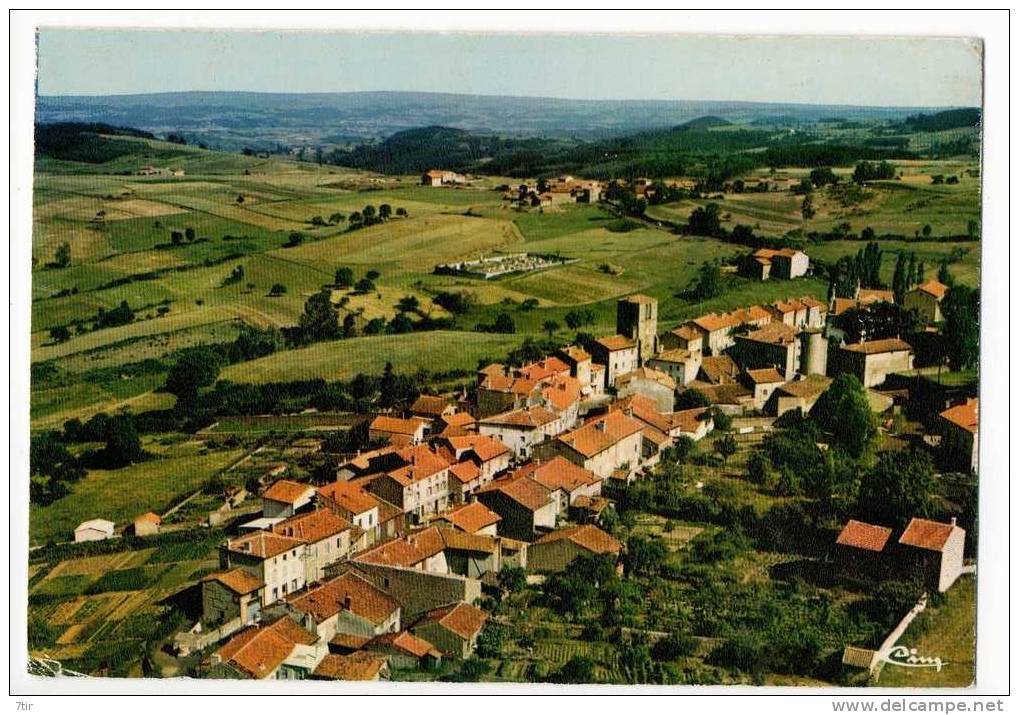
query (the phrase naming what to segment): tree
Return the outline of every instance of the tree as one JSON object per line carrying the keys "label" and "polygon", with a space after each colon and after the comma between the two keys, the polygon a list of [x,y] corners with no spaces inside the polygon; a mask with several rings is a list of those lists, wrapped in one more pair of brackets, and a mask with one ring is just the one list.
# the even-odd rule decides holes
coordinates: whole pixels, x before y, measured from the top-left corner
{"label": "tree", "polygon": [[535,298],[528,298],[521,302],[521,309],[525,311],[529,311],[533,310],[539,306],[539,301]]}
{"label": "tree", "polygon": [[567,312],[564,317],[566,325],[572,330],[576,330],[585,325],[593,324],[595,320],[595,316],[593,310],[589,309],[575,309]]}
{"label": "tree", "polygon": [[185,237],[188,242],[193,242],[196,238],[196,233],[194,228],[190,227],[185,227]]}
{"label": "tree", "polygon": [[675,406],[677,410],[691,409],[699,407],[709,407],[711,403],[705,394],[696,388],[690,388],[686,389],[679,393]]}
{"label": "tree", "polygon": [[364,224],[364,219],[361,213],[357,211],[350,213],[348,220],[351,228],[359,228]]}
{"label": "tree", "polygon": [[553,335],[560,327],[560,326],[556,321],[552,320],[546,320],[543,324],[543,329],[547,334],[550,340]]}
{"label": "tree", "polygon": [[627,542],[627,548],[625,556],[625,565],[628,573],[643,575],[656,575],[661,569],[667,557],[668,552],[661,540],[639,536],[631,536]]}
{"label": "tree", "polygon": [[723,292],[723,288],[720,268],[717,263],[710,261],[706,261],[701,266],[698,272],[698,276],[692,290],[692,295],[699,300],[705,300],[716,297]]}
{"label": "tree", "polygon": [[714,450],[722,457],[723,461],[727,461],[729,457],[735,454],[738,449],[738,445],[735,438],[732,434],[726,434],[720,439],[715,441]]}
{"label": "tree", "polygon": [[809,175],[810,181],[814,187],[820,188],[826,185],[838,183],[838,178],[834,173],[830,167],[819,167],[812,170]]}
{"label": "tree", "polygon": [[31,478],[29,494],[31,502],[42,505],[49,504],[67,494],[69,490],[67,485],[78,481],[86,474],[78,459],[71,454],[56,431],[48,430],[32,436],[30,442],[30,474]]}
{"label": "tree", "polygon": [[183,350],[169,369],[164,387],[167,391],[176,396],[177,400],[175,408],[180,414],[190,414],[196,406],[199,389],[214,384],[222,366],[222,359],[220,353],[212,348],[202,346]]}
{"label": "tree", "polygon": [[925,224],[921,230],[921,233],[924,238],[929,238],[932,232],[932,228],[930,224]]}
{"label": "tree", "polygon": [[396,215],[399,217],[407,217],[408,213],[406,209],[402,207],[400,207],[396,209]]}
{"label": "tree", "polygon": [[108,420],[106,430],[106,443],[100,454],[104,466],[116,468],[142,460],[145,456],[135,424],[132,416],[128,414],[114,415]]}
{"label": "tree", "polygon": [[344,214],[337,212],[329,215],[329,224],[338,224],[342,223],[345,219]]}
{"label": "tree", "polygon": [[934,466],[930,456],[926,452],[918,450],[894,450],[880,453],[876,464],[862,475],[856,509],[876,523],[904,526],[912,517],[925,517],[931,514],[937,487],[934,477]]}
{"label": "tree", "polygon": [[747,461],[747,475],[750,480],[756,484],[760,485],[764,485],[768,483],[770,476],[770,463],[765,454],[756,450],[752,452]]}
{"label": "tree", "polygon": [[510,593],[515,593],[523,590],[526,586],[526,571],[522,568],[515,566],[505,566],[498,572],[498,582],[501,588]]}
{"label": "tree", "polygon": [[550,678],[551,682],[566,684],[583,684],[595,682],[595,664],[593,660],[586,656],[574,656],[569,660]]}
{"label": "tree", "polygon": [[694,209],[687,222],[686,233],[711,237],[719,237],[723,235],[724,231],[721,226],[720,215],[720,207],[715,203],[710,203],[705,206]]}
{"label": "tree", "polygon": [[364,223],[366,226],[370,226],[377,222],[376,215],[376,210],[374,206],[369,204],[364,207],[361,213],[363,217]]}
{"label": "tree", "polygon": [[271,297],[277,297],[287,293],[287,289],[285,285],[281,283],[276,283],[270,288],[269,295]]}
{"label": "tree", "polygon": [[479,658],[494,658],[499,657],[502,653],[506,636],[506,630],[504,626],[494,622],[489,622],[483,628],[476,641],[476,652]]}
{"label": "tree", "polygon": [[70,330],[65,326],[56,326],[49,331],[49,335],[52,341],[56,343],[60,343],[65,342],[71,338]]}
{"label": "tree", "polygon": [[375,283],[370,279],[366,277],[358,280],[354,285],[354,291],[359,294],[366,294],[375,291]]}
{"label": "tree", "polygon": [[179,246],[183,241],[183,236],[182,232],[178,231],[171,231],[171,244],[175,246]]}
{"label": "tree", "polygon": [[694,654],[699,646],[699,641],[688,633],[673,633],[658,641],[651,649],[651,657],[659,661],[669,661]]}
{"label": "tree", "polygon": [[805,194],[801,204],[801,215],[804,220],[811,220],[816,214],[813,203],[813,198],[811,193]]}
{"label": "tree", "polygon": [[330,292],[325,289],[311,296],[306,302],[303,312],[298,321],[298,326],[304,339],[311,342],[336,338],[340,336],[340,329],[337,310],[331,301]]}
{"label": "tree", "polygon": [[353,283],[354,277],[353,270],[348,267],[340,267],[336,269],[334,277],[334,282],[337,287],[344,288],[349,288]]}
{"label": "tree", "polygon": [[510,315],[506,312],[502,312],[497,316],[493,326],[493,332],[511,334],[516,332],[515,323]]}
{"label": "tree", "polygon": [[284,248],[290,248],[298,246],[303,242],[304,238],[300,232],[294,231],[289,234],[288,239],[283,245]]}
{"label": "tree", "polygon": [[855,376],[849,373],[840,373],[825,393],[822,394],[811,411],[811,416],[823,430],[831,434],[832,443],[841,446],[852,456],[858,458],[864,454],[877,436],[877,427],[874,415],[870,407],[864,387]]}
{"label": "tree", "polygon": [[413,312],[419,309],[419,301],[417,297],[412,295],[408,295],[402,297],[397,304],[397,309],[402,312]]}
{"label": "tree", "polygon": [[953,370],[962,370],[979,364],[980,317],[980,291],[957,283],[950,288],[941,306],[945,321],[942,329],[945,351],[949,366]]}
{"label": "tree", "polygon": [[245,200],[244,196],[242,195],[238,195],[235,200],[237,204],[243,204]]}
{"label": "tree", "polygon": [[69,242],[63,242],[58,247],[54,255],[54,265],[58,268],[65,268],[71,263],[71,248]]}
{"label": "tree", "polygon": [[939,267],[937,278],[938,281],[943,284],[950,287],[954,284],[954,279],[950,272],[947,259],[942,261]]}
{"label": "tree", "polygon": [[392,214],[392,208],[388,203],[384,203],[379,206],[378,212],[379,220],[385,221],[389,219]]}

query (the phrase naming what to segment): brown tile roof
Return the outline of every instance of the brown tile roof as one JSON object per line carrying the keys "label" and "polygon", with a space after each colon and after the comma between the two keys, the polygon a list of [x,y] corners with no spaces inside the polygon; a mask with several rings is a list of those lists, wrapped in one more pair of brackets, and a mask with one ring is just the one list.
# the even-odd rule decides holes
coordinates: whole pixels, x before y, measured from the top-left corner
{"label": "brown tile roof", "polygon": [[787,345],[795,342],[798,331],[794,328],[781,322],[772,322],[760,328],[750,332],[745,335],[735,337],[757,342],[778,345]]}
{"label": "brown tile roof", "polygon": [[162,523],[161,517],[156,514],[152,512],[147,512],[136,517],[135,517],[134,521],[139,523],[139,521],[158,525]]}
{"label": "brown tile roof", "polygon": [[427,395],[421,394],[410,407],[410,411],[415,414],[426,415],[436,417],[441,415],[452,406],[448,399],[440,396]]}
{"label": "brown tile roof", "polygon": [[473,424],[477,421],[473,416],[466,412],[459,412],[452,415],[444,416],[439,419],[448,427],[464,427]]}
{"label": "brown tile roof", "polygon": [[640,367],[635,370],[620,376],[616,380],[616,388],[625,386],[635,380],[644,380],[657,383],[670,389],[674,390],[676,386],[675,380],[666,373],[647,367]]}
{"label": "brown tile roof", "polygon": [[287,599],[288,603],[298,611],[311,615],[316,622],[320,623],[342,611],[346,610],[376,625],[382,624],[400,608],[400,604],[391,596],[375,586],[365,578],[352,571],[347,572],[305,592],[291,595]]}
{"label": "brown tile roof", "polygon": [[634,341],[621,335],[613,335],[596,339],[596,343],[600,345],[610,352],[636,348],[637,343]]}
{"label": "brown tile roof", "polygon": [[445,543],[438,529],[434,527],[428,527],[399,538],[393,539],[373,547],[355,556],[355,560],[367,563],[405,567],[412,567],[428,558],[441,552],[445,547]]}
{"label": "brown tile roof", "polygon": [[591,524],[556,530],[538,539],[532,547],[543,544],[554,543],[566,539],[594,554],[619,554],[622,548],[622,544],[609,534]]}
{"label": "brown tile roof", "polygon": [[789,396],[808,399],[818,396],[828,389],[834,379],[822,375],[814,374],[807,377],[801,380],[789,381],[778,387],[776,391]]}
{"label": "brown tile roof", "polygon": [[505,425],[529,429],[540,427],[555,421],[558,417],[555,413],[543,407],[537,405],[510,411],[482,419],[481,424]]}
{"label": "brown tile roof", "polygon": [[858,299],[861,304],[869,304],[882,301],[884,302],[895,303],[895,298],[894,291],[885,289],[874,289],[860,288],[857,295]]}
{"label": "brown tile roof", "polygon": [[273,483],[263,494],[263,498],[278,502],[292,505],[305,498],[309,491],[315,491],[313,486],[296,482],[289,480],[280,480]]}
{"label": "brown tile roof", "polygon": [[239,595],[245,595],[256,591],[264,586],[264,582],[246,570],[241,568],[235,568],[228,571],[224,571],[211,574],[202,579],[203,582],[216,581],[233,592]]}
{"label": "brown tile roof", "polygon": [[632,435],[641,431],[642,425],[632,418],[619,411],[611,411],[603,415],[592,419],[581,427],[559,436],[559,440],[586,457],[593,457]]}
{"label": "brown tile roof", "polygon": [[554,409],[561,412],[568,409],[581,398],[581,385],[577,379],[567,375],[553,377],[542,389],[542,395]]}
{"label": "brown tile roof", "polygon": [[226,546],[227,550],[234,553],[253,556],[262,559],[268,559],[303,546],[305,542],[299,539],[287,537],[264,531],[259,531],[237,539],[227,541]]}
{"label": "brown tile roof", "polygon": [[484,611],[470,604],[463,602],[459,602],[434,609],[428,612],[416,623],[415,627],[428,623],[437,623],[465,640],[470,640],[480,632],[487,620],[488,616]]}
{"label": "brown tile roof", "polygon": [[940,413],[942,418],[972,433],[977,433],[979,424],[979,403],[978,399],[972,399],[964,403],[950,408]]}
{"label": "brown tile roof", "polygon": [[430,655],[437,658],[441,656],[441,652],[427,641],[407,631],[400,631],[395,633],[391,632],[379,635],[369,641],[365,646],[367,650],[397,650],[418,658]]}
{"label": "brown tile roof", "polygon": [[337,481],[317,488],[318,493],[355,515],[365,513],[378,506],[377,500],[362,488],[350,482],[342,481]]}
{"label": "brown tile roof", "polygon": [[939,552],[943,550],[954,529],[959,528],[951,524],[942,523],[920,518],[913,518],[899,539],[899,543],[902,544]]}
{"label": "brown tile roof", "polygon": [[373,419],[369,426],[370,430],[402,435],[414,436],[421,428],[422,423],[418,420],[414,419],[405,419],[383,415],[379,415]]}
{"label": "brown tile roof", "polygon": [[735,382],[740,372],[739,367],[731,357],[727,355],[719,355],[715,356],[707,356],[702,359],[700,370],[711,384],[724,384]]}
{"label": "brown tile roof", "polygon": [[498,491],[532,512],[537,511],[551,502],[550,490],[544,486],[529,479],[502,479],[490,483],[478,490],[477,494],[488,493]]}
{"label": "brown tile roof", "polygon": [[946,285],[934,279],[931,279],[921,284],[915,286],[914,290],[922,291],[940,300],[944,298],[949,289]]}
{"label": "brown tile roof", "polygon": [[877,526],[854,520],[849,520],[838,536],[836,542],[837,544],[870,551],[879,552],[883,550],[892,532],[891,528]]}
{"label": "brown tile roof", "polygon": [[859,307],[860,302],[851,298],[834,297],[832,301],[831,312],[834,316],[838,316],[852,309]]}
{"label": "brown tile roof", "polygon": [[467,484],[477,479],[481,476],[481,472],[480,467],[470,460],[463,462],[459,462],[451,466],[449,471],[450,475],[454,477],[462,484]]}
{"label": "brown tile roof", "polygon": [[665,416],[670,419],[674,427],[678,427],[681,432],[691,434],[696,433],[702,423],[710,419],[710,415],[706,416],[706,411],[702,408],[691,408],[666,414]]}
{"label": "brown tile roof", "polygon": [[601,513],[606,508],[612,504],[608,499],[601,497],[589,497],[585,495],[581,495],[576,498],[571,506],[577,509],[581,509],[597,515]]}
{"label": "brown tile roof", "polygon": [[465,452],[471,451],[483,462],[487,462],[509,453],[509,449],[497,438],[491,435],[469,435],[465,436],[442,438],[444,442],[455,451],[454,460],[461,460]]}
{"label": "brown tile roof", "polygon": [[442,540],[444,550],[448,549],[493,554],[497,553],[499,549],[499,539],[493,536],[469,533],[446,528],[438,527],[437,531]]}
{"label": "brown tile roof", "polygon": [[399,455],[404,462],[404,466],[386,473],[403,486],[407,486],[415,482],[432,476],[450,467],[450,463],[430,447],[426,445],[419,445],[400,450]]}
{"label": "brown tile roof", "polygon": [[896,338],[889,338],[844,345],[841,349],[852,352],[867,354],[866,355],[900,351],[912,351],[912,347],[908,343]]}
{"label": "brown tile roof", "polygon": [[765,368],[761,369],[749,369],[745,372],[752,383],[756,384],[763,384],[782,383],[786,382],[785,377],[775,368]]}
{"label": "brown tile roof", "polygon": [[547,462],[533,461],[528,463],[516,470],[513,474],[514,478],[525,476],[552,490],[562,489],[568,492],[572,492],[579,488],[598,483],[600,479],[593,473],[573,463],[561,456],[557,456]]}
{"label": "brown tile roof", "polygon": [[724,404],[738,405],[742,402],[752,398],[752,392],[743,385],[737,382],[716,385],[699,381],[695,381],[686,386],[690,389],[695,389],[702,393],[712,405]]}
{"label": "brown tile roof", "polygon": [[670,331],[671,333],[684,340],[688,341],[700,339],[704,339],[702,333],[690,324],[684,324]]}
{"label": "brown tile roof", "polygon": [[343,655],[330,653],[326,655],[313,672],[312,676],[317,679],[341,680],[346,681],[368,681],[377,679],[381,670],[387,666],[387,660],[383,657],[376,657],[366,653],[358,652],[347,655]]}
{"label": "brown tile roof", "polygon": [[692,355],[688,350],[682,349],[665,350],[657,354],[653,358],[653,360],[662,362],[679,364],[684,363],[690,359],[691,359]]}
{"label": "brown tile roof", "polygon": [[780,300],[774,302],[769,306],[777,312],[782,314],[799,312],[806,309],[806,305],[794,298],[789,299],[784,301]]}
{"label": "brown tile roof", "polygon": [[359,650],[364,647],[367,643],[371,641],[371,637],[353,635],[346,633],[338,633],[330,640],[329,644],[352,650]]}
{"label": "brown tile roof", "polygon": [[516,371],[519,376],[527,380],[539,381],[544,380],[551,376],[564,373],[568,374],[570,370],[570,366],[557,357],[553,356],[521,367]]}
{"label": "brown tile roof", "polygon": [[272,531],[276,534],[303,540],[308,543],[314,543],[351,529],[352,524],[328,509],[320,508],[312,512],[293,516],[272,526]]}
{"label": "brown tile roof", "polygon": [[828,308],[827,304],[812,297],[808,296],[804,296],[799,299],[801,303],[809,308],[818,308],[822,312],[827,312]]}
{"label": "brown tile roof", "polygon": [[591,356],[587,351],[580,347],[575,345],[570,345],[560,350],[560,353],[570,360],[578,363],[591,360]]}
{"label": "brown tile roof", "polygon": [[297,644],[310,645],[316,642],[319,637],[308,632],[288,616],[284,616],[269,626],[254,626],[241,631],[216,652],[222,661],[229,664],[255,678],[264,678],[281,665],[291,654]]}
{"label": "brown tile roof", "polygon": [[468,533],[476,533],[481,529],[501,521],[502,517],[489,509],[480,502],[472,502],[455,508],[442,514],[440,519]]}
{"label": "brown tile roof", "polygon": [[538,385],[538,381],[515,376],[511,376],[496,374],[492,374],[485,377],[479,384],[479,389],[518,395],[525,396],[533,392]]}

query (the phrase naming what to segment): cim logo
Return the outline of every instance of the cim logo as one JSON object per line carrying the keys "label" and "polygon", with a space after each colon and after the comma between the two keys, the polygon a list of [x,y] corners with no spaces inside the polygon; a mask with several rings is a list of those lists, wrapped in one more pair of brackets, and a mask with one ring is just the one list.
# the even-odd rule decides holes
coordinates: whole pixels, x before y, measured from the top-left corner
{"label": "cim logo", "polygon": [[918,655],[917,649],[906,646],[894,646],[887,652],[878,654],[878,659],[888,664],[911,668],[933,668],[939,672],[950,663],[938,657],[929,657]]}

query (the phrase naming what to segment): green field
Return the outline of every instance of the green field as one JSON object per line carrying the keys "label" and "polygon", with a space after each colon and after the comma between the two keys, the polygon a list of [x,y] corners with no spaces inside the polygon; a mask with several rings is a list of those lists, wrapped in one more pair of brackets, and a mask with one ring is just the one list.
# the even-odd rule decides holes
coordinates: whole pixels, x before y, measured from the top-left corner
{"label": "green field", "polygon": [[84,479],[73,486],[70,494],[45,507],[32,505],[30,512],[30,540],[34,545],[53,541],[61,542],[72,539],[74,528],[84,520],[102,518],[112,521],[119,527],[128,523],[136,516],[148,511],[160,513],[169,508],[178,497],[182,498],[200,488],[213,476],[241,457],[243,452],[239,450],[226,450],[206,453],[198,443],[191,442],[163,450],[158,445],[146,444],[146,448],[156,453],[151,459],[116,470],[90,470]]}
{"label": "green field", "polygon": [[[946,663],[940,671],[924,668],[908,668],[887,664],[881,670],[878,685],[884,687],[934,688],[941,687],[965,688],[973,685],[975,676],[976,594],[975,576],[962,576],[945,595],[945,603],[937,607],[932,607],[911,624],[897,644],[917,649],[918,654],[928,657],[939,657]],[[920,631],[921,619],[925,621]]]}

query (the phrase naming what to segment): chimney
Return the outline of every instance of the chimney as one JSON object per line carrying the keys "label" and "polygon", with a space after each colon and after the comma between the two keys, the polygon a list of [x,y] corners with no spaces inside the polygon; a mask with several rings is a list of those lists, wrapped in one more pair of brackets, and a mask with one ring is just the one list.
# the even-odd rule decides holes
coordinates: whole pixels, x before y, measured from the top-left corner
{"label": "chimney", "polygon": [[343,605],[344,609],[350,611],[352,602],[350,595],[345,595],[343,601]]}
{"label": "chimney", "polygon": [[953,516],[951,519],[951,526],[953,527],[957,526],[957,518]]}
{"label": "chimney", "polygon": [[595,426],[597,430],[601,432],[605,432],[606,430],[605,420],[603,419],[595,423]]}

